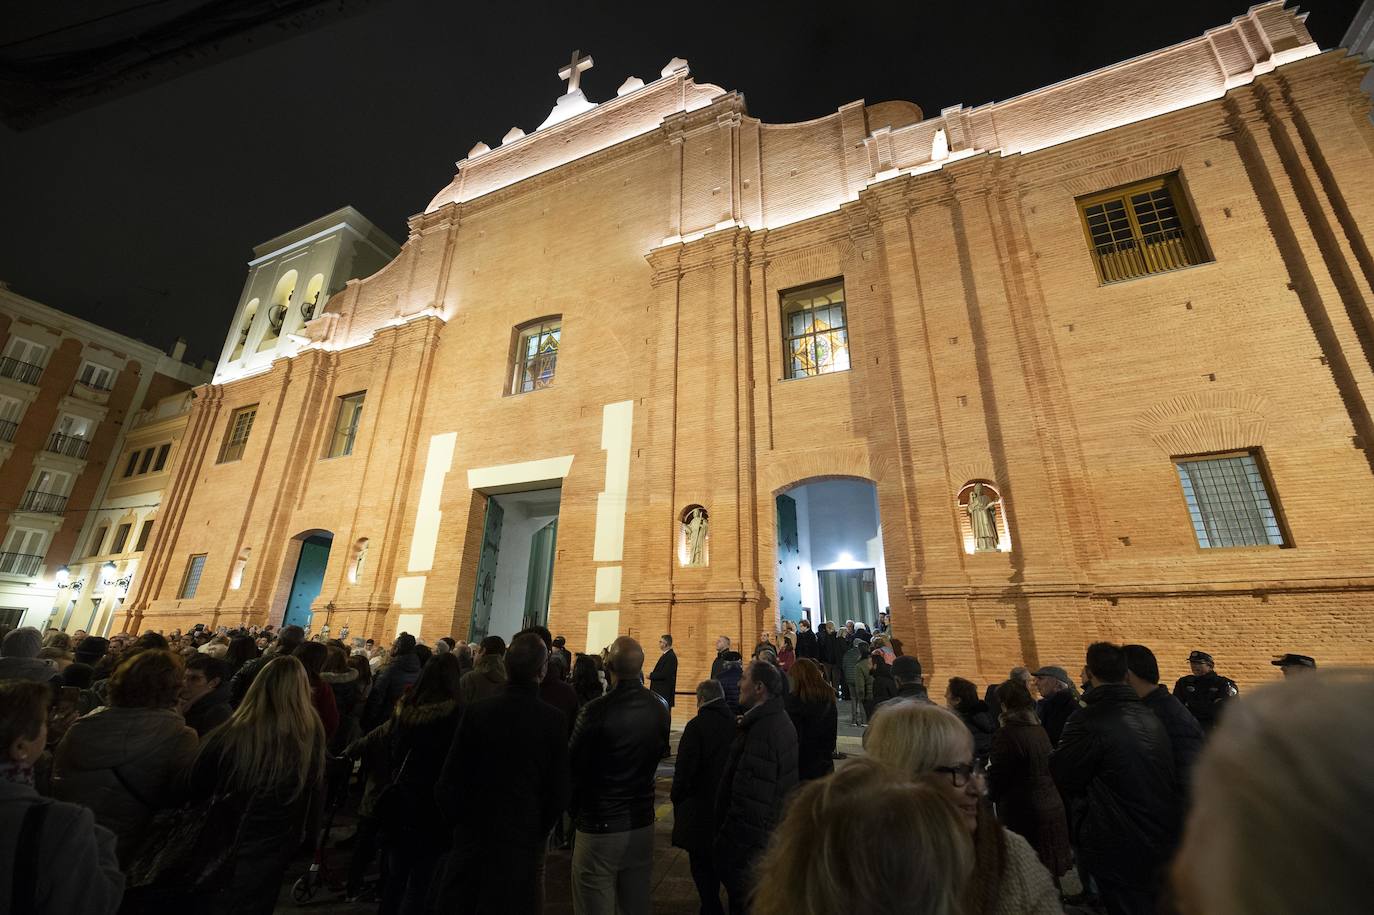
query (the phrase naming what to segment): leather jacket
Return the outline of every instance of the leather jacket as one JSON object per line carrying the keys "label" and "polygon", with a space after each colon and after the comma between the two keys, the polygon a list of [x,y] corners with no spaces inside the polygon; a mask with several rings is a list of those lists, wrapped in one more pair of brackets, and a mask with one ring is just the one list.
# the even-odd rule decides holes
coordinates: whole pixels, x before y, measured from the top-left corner
{"label": "leather jacket", "polygon": [[1134,887],[1149,887],[1174,847],[1179,826],[1179,810],[1172,748],[1164,724],[1127,684],[1101,684],[1084,695],[1085,706],[1071,715],[1049,763],[1055,782],[1075,810],[1070,827],[1082,858],[1092,873],[1104,879]]}
{"label": "leather jacket", "polygon": [[670,714],[662,699],[636,681],[623,681],[605,695],[586,704],[579,713],[568,745],[573,783],[571,811],[578,830],[588,833],[615,833],[644,827],[654,823],[655,775],[658,764],[669,744]]}

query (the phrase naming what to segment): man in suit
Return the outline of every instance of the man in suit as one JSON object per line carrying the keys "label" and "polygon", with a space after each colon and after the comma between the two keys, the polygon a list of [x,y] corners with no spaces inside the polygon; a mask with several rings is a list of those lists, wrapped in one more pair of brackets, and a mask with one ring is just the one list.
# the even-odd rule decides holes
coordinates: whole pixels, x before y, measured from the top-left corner
{"label": "man in suit", "polygon": [[725,915],[720,899],[721,881],[713,862],[714,806],[736,731],[735,718],[725,700],[723,689],[717,680],[705,680],[697,688],[697,714],[685,727],[679,746],[671,792],[674,814],[672,845],[688,851],[690,870],[699,895],[702,915]]}
{"label": "man in suit", "polygon": [[650,688],[665,701],[670,709],[674,707],[678,664],[678,660],[672,646],[672,634],[663,634],[660,639],[659,645],[661,654],[650,675]]}

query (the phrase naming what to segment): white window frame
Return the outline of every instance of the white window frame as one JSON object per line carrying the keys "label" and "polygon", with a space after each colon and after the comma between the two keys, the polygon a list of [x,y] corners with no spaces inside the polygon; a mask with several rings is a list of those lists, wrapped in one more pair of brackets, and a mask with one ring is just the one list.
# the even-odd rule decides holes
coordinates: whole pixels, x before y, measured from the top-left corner
{"label": "white window frame", "polygon": [[[90,360],[83,360],[77,376],[78,382],[91,387],[106,390],[112,389],[118,374],[117,370],[107,365]],[[107,379],[101,381],[102,375],[108,375]]]}

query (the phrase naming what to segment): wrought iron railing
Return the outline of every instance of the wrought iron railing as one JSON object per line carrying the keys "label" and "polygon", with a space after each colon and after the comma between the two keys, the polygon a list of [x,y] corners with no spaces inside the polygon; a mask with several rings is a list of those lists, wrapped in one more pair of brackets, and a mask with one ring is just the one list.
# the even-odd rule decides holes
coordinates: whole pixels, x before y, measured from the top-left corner
{"label": "wrought iron railing", "polygon": [[113,383],[108,381],[103,381],[94,376],[85,378],[78,378],[76,384],[92,390],[107,393],[113,390]]}
{"label": "wrought iron railing", "polygon": [[1134,237],[1120,241],[1096,245],[1095,252],[1103,281],[1111,282],[1159,273],[1199,264],[1205,262],[1196,243],[1182,228],[1146,236],[1143,241]]}
{"label": "wrought iron railing", "polygon": [[42,565],[44,556],[38,555],[11,552],[0,552],[0,574],[6,574],[26,576],[37,575]]}
{"label": "wrought iron railing", "polygon": [[54,514],[61,514],[65,509],[67,502],[67,497],[62,495],[33,490],[28,490],[20,503],[19,510],[23,511]]}
{"label": "wrought iron railing", "polygon": [[0,376],[7,377],[31,385],[37,385],[43,370],[41,366],[21,361],[12,357],[2,357],[0,361]]}
{"label": "wrought iron railing", "polygon": [[13,442],[18,428],[18,423],[10,420],[0,420],[0,441]]}
{"label": "wrought iron railing", "polygon": [[47,451],[79,459],[85,459],[89,451],[90,442],[82,438],[55,432],[50,435],[45,447]]}

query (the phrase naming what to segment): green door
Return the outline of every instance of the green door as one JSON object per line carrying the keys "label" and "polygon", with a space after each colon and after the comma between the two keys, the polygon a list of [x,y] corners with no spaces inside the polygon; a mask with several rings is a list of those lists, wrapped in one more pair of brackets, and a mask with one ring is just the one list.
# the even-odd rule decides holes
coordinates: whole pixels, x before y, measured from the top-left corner
{"label": "green door", "polygon": [[479,641],[487,635],[491,617],[495,579],[498,561],[504,511],[494,498],[488,497],[482,548],[474,596],[468,641]]}
{"label": "green door", "polygon": [[524,627],[547,624],[556,549],[557,519],[554,519],[532,535],[523,623]]}
{"label": "green door", "polygon": [[794,498],[780,494],[776,499],[776,552],[778,572],[778,607],[782,620],[800,621],[802,615],[801,565],[796,504]]}

